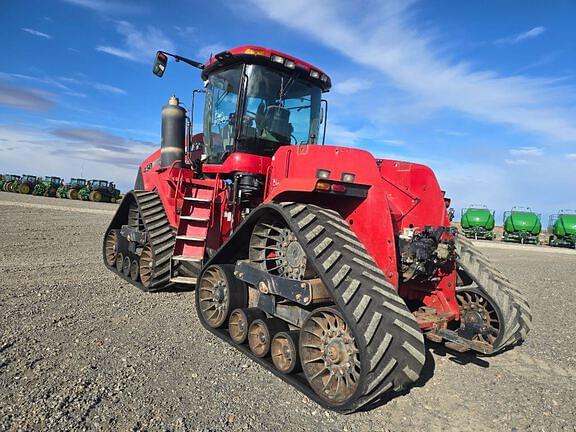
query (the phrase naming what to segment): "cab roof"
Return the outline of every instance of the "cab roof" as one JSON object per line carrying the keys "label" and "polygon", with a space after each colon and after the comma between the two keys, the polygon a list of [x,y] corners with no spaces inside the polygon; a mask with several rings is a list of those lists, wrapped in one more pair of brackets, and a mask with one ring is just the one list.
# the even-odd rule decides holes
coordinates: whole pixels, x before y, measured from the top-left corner
{"label": "cab roof", "polygon": [[[323,91],[328,91],[331,87],[331,78],[320,69],[313,65],[283,52],[269,48],[253,45],[245,45],[220,52],[211,57],[204,65],[202,73],[202,79],[206,80],[211,72],[225,66],[236,63],[255,63],[271,65],[282,68],[282,64],[272,60],[272,57],[278,57],[293,62],[298,70],[305,71],[308,78],[322,88]],[[312,77],[317,74],[318,78]]]}

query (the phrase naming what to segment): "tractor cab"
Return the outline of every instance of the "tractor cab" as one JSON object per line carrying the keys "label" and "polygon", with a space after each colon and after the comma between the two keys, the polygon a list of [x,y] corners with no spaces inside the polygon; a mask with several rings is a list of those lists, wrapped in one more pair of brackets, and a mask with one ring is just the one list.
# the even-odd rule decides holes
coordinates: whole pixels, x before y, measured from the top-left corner
{"label": "tractor cab", "polygon": [[85,186],[86,186],[86,179],[76,178],[71,178],[70,185],[72,187],[76,187],[81,188]]}
{"label": "tractor cab", "polygon": [[89,182],[90,185],[92,190],[98,190],[107,189],[108,187],[108,181],[104,180],[98,180],[94,179]]}
{"label": "tractor cab", "polygon": [[[160,77],[164,71],[168,55],[202,69],[202,78],[206,86],[203,126],[203,135],[205,172],[211,172],[210,165],[221,165],[233,154],[237,154],[226,165],[245,165],[247,161],[255,162],[259,165],[269,165],[269,161],[280,146],[304,144],[315,144],[319,142],[320,126],[323,122],[326,111],[322,109],[322,93],[329,91],[331,84],[330,78],[317,68],[292,56],[271,49],[254,46],[243,46],[216,54],[204,65],[163,52],[157,54],[154,73]],[[235,171],[234,166],[228,169],[214,167],[215,171]],[[241,154],[249,154],[257,157],[242,157]],[[262,158],[268,159],[267,164]]]}
{"label": "tractor cab", "polygon": [[51,184],[52,185],[58,187],[62,184],[62,179],[59,177],[51,176],[53,177],[45,177],[44,181]]}
{"label": "tractor cab", "polygon": [[29,175],[23,175],[21,178],[21,182],[24,183],[36,183],[37,181],[37,176]]}

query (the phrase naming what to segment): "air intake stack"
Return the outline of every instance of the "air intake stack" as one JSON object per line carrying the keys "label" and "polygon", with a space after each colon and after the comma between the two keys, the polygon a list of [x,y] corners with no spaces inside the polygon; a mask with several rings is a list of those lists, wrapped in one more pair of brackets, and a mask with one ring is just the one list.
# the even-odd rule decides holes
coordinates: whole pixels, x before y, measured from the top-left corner
{"label": "air intake stack", "polygon": [[185,146],[186,120],[186,111],[183,107],[179,106],[179,99],[174,95],[170,97],[168,105],[163,106],[162,110],[161,143],[161,168],[169,168],[174,162],[178,162],[175,166],[180,167],[184,164]]}

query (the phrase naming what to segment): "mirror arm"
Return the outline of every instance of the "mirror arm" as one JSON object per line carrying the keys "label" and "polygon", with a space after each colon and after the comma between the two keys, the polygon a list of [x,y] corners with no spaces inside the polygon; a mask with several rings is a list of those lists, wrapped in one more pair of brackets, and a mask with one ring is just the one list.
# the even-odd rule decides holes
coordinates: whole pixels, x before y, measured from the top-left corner
{"label": "mirror arm", "polygon": [[175,59],[176,63],[181,61],[194,67],[199,69],[203,69],[205,67],[202,63],[174,54],[163,51],[159,51],[168,56],[170,56]]}

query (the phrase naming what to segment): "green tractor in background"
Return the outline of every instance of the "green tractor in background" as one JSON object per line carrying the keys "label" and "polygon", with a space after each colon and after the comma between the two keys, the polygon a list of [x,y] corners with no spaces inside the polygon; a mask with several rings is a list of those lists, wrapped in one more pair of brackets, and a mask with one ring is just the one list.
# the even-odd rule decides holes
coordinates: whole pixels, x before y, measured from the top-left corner
{"label": "green tractor in background", "polygon": [[509,242],[514,242],[524,244],[538,244],[542,226],[539,214],[534,213],[529,207],[513,207],[511,210],[504,213],[504,231],[502,241]]}
{"label": "green tractor in background", "polygon": [[35,187],[39,182],[41,178],[31,175],[23,175],[18,181],[13,183],[11,187],[11,192],[17,192],[21,194],[31,194]]}
{"label": "green tractor in background", "polygon": [[74,200],[80,199],[79,192],[81,189],[85,188],[87,184],[87,180],[82,178],[72,178],[68,184],[63,184],[58,188],[57,192],[57,196],[61,198],[66,198]]}
{"label": "green tractor in background", "polygon": [[551,215],[549,220],[548,233],[550,233],[549,242],[549,246],[559,247],[576,248],[576,210],[560,210],[558,214]]}
{"label": "green tractor in background", "polygon": [[471,205],[467,208],[463,208],[461,215],[461,227],[464,234],[467,238],[493,240],[494,236],[493,230],[495,226],[495,213],[484,205]]}
{"label": "green tractor in background", "polygon": [[89,200],[95,202],[105,202],[116,203],[121,199],[120,190],[116,189],[114,182],[109,182],[105,180],[100,180],[94,179],[89,181],[87,185],[79,191],[79,198],[87,202]]}
{"label": "green tractor in background", "polygon": [[7,192],[11,191],[12,185],[14,183],[20,180],[21,176],[9,174],[3,176],[3,177],[0,181],[0,190],[3,191]]}
{"label": "green tractor in background", "polygon": [[63,181],[60,177],[52,176],[41,178],[34,188],[32,192],[33,195],[37,196],[52,197],[56,197],[58,188],[62,185]]}

